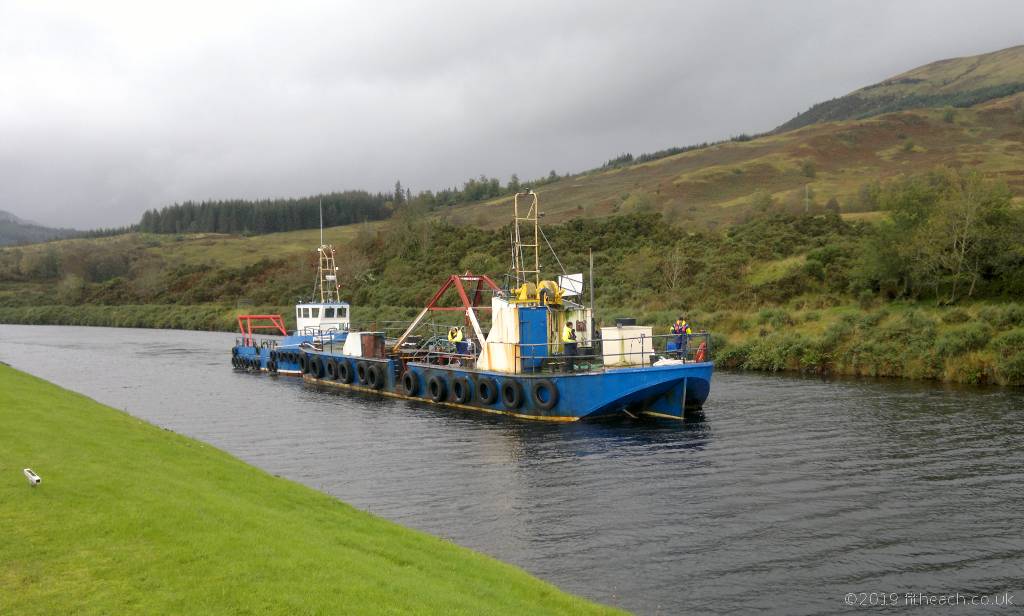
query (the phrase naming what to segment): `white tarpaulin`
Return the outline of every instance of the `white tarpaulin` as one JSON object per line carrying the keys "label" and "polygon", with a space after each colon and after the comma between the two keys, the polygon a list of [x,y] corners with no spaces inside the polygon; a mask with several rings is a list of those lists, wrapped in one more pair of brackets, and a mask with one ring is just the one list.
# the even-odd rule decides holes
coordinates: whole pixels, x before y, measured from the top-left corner
{"label": "white tarpaulin", "polygon": [[575,274],[563,275],[558,277],[558,284],[562,291],[562,296],[578,296],[582,294],[583,290],[583,274],[581,273]]}
{"label": "white tarpaulin", "polygon": [[518,372],[518,367],[516,359],[516,346],[519,341],[519,323],[517,307],[495,296],[492,301],[491,329],[487,336],[485,344],[477,363],[478,369],[505,372]]}

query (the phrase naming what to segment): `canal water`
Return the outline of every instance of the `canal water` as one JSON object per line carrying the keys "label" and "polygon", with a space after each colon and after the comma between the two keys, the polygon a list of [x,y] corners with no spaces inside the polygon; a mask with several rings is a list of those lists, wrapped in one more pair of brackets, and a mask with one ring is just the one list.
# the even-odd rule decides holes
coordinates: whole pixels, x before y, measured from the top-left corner
{"label": "canal water", "polygon": [[1024,605],[1024,398],[1020,390],[954,387],[906,382],[833,381],[743,374],[717,374],[703,415],[684,422],[627,421],[597,424],[544,425],[364,394],[315,390],[294,379],[236,373],[229,364],[230,333],[0,325],[0,360],[168,429],[208,442],[268,471],[314,487],[370,512],[514,563],[570,592],[643,614],[715,614],[761,612],[784,614],[850,613],[876,593],[897,593],[902,606],[908,593],[991,595],[1016,591],[1016,606]]}

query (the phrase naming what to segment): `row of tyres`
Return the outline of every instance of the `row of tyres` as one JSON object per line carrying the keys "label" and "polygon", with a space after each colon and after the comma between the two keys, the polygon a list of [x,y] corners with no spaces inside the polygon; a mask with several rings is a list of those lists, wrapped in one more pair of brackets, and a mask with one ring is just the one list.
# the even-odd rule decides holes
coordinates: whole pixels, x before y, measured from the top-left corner
{"label": "row of tyres", "polygon": [[382,389],[386,383],[384,368],[380,363],[364,361],[351,362],[346,359],[312,354],[300,353],[296,359],[302,372],[318,379],[328,379],[338,381],[347,385],[354,383],[377,390]]}
{"label": "row of tyres", "polygon": [[249,370],[253,370],[257,371],[261,370],[261,362],[259,356],[248,356],[232,355],[232,366],[238,369]]}
{"label": "row of tyres", "polygon": [[[397,393],[410,397],[422,397],[438,403],[450,403],[487,408],[501,408],[511,412],[522,408],[529,398],[532,407],[541,411],[549,411],[558,403],[559,395],[557,385],[549,379],[530,379],[526,388],[518,379],[510,377],[502,379],[500,383],[494,378],[478,373],[460,374],[454,371],[426,371],[422,374],[417,370],[406,368],[396,382],[394,388]],[[386,367],[391,364],[385,362],[360,360],[352,362],[344,358],[311,354],[299,353],[297,359],[302,372],[318,379],[337,381],[348,386],[354,384],[381,391],[387,384]]]}

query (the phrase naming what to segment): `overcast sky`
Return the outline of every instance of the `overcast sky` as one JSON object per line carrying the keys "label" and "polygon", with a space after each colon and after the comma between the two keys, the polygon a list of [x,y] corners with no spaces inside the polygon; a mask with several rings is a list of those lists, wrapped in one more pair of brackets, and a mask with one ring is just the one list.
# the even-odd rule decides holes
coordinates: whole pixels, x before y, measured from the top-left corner
{"label": "overcast sky", "polygon": [[1024,1],[979,1],[637,2],[369,2],[136,2],[0,0],[0,208],[47,225],[88,228],[136,223],[144,210],[186,200],[299,196],[343,189],[391,190],[397,178],[415,191],[453,186],[475,175],[530,178],[591,168],[622,152],[638,153],[770,129],[811,105],[933,60],[984,52],[1024,43]]}

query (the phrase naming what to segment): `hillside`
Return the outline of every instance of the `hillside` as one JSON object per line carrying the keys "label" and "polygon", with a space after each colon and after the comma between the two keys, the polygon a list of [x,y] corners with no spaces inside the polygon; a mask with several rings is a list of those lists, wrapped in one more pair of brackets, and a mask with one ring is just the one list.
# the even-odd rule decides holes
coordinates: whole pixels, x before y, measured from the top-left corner
{"label": "hillside", "polygon": [[953,107],[967,107],[1024,90],[1024,45],[980,55],[942,60],[919,67],[829,101],[817,104],[778,127],[777,131],[786,131],[821,122],[867,118],[889,112],[920,108]]}
{"label": "hillside", "polygon": [[20,218],[8,212],[0,210],[0,246],[33,243],[68,237],[78,232],[70,229],[58,229],[42,226]]}
{"label": "hillside", "polygon": [[[791,211],[804,210],[805,196],[820,208],[835,197],[841,212],[854,213],[878,209],[868,193],[878,181],[930,171],[938,166],[969,167],[1008,184],[1018,202],[1024,194],[1024,172],[1020,162],[1024,147],[1024,92],[963,109],[922,109],[885,114],[873,118],[815,124],[796,130],[705,147],[648,162],[597,170],[561,179],[538,188],[547,220],[553,222],[647,210],[661,212],[677,223],[700,229],[723,227],[749,218],[769,201],[788,207]],[[493,215],[510,205],[510,197],[441,209],[452,223],[488,227],[504,224],[506,217]]]}

